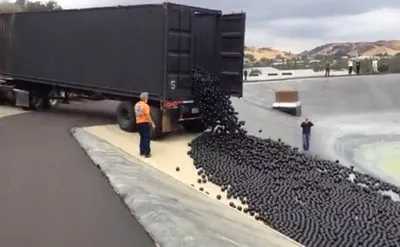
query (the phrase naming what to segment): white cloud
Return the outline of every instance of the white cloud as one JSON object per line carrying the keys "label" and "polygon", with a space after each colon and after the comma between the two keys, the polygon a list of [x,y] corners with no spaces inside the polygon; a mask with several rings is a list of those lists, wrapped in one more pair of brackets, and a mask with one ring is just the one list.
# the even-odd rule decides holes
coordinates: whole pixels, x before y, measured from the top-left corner
{"label": "white cloud", "polygon": [[286,49],[295,52],[299,52],[307,49],[311,49],[318,45],[331,42],[360,41],[369,41],[395,39],[400,39],[400,34],[398,31],[400,24],[400,9],[393,9],[383,8],[377,10],[355,15],[346,15],[329,17],[309,18],[293,18],[273,20],[257,24],[258,27],[263,26],[266,28],[252,28],[250,23],[248,24],[247,41],[248,45],[265,46],[269,46],[281,49]]}
{"label": "white cloud", "polygon": [[252,46],[263,47],[272,47],[272,48],[295,52],[295,53],[303,51],[307,47],[314,47],[321,44],[322,40],[320,39],[313,39],[299,38],[301,37],[296,38],[292,38],[279,35],[272,29],[247,28],[246,37],[246,45]]}

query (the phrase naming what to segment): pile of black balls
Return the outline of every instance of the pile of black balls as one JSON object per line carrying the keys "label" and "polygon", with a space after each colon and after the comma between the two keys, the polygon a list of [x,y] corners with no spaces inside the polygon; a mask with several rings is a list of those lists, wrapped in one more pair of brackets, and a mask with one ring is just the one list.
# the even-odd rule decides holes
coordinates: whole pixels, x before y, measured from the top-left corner
{"label": "pile of black balls", "polygon": [[[390,190],[400,194],[400,189],[370,176],[358,173],[335,162],[324,160],[302,153],[283,142],[269,139],[262,139],[248,135],[243,131],[229,99],[228,94],[215,76],[211,75],[201,68],[195,67],[193,71],[194,85],[193,92],[194,98],[204,116],[204,122],[212,131],[205,132],[190,143],[191,149],[189,153],[200,176],[221,187],[221,191],[226,191],[228,198],[237,198],[241,205],[236,205],[232,202],[230,206],[250,215],[287,236],[308,247],[358,246],[369,247],[390,247],[400,246],[400,204],[379,192]],[[349,174],[354,174],[354,181],[349,179]]]}
{"label": "pile of black balls", "polygon": [[230,133],[244,133],[244,131],[241,127],[245,123],[238,121],[237,113],[231,104],[231,103],[229,94],[223,85],[219,84],[219,81],[217,77],[209,73],[201,67],[193,67],[193,75],[192,94],[194,99],[202,113],[203,117],[203,123],[214,132],[221,133],[221,132]]}

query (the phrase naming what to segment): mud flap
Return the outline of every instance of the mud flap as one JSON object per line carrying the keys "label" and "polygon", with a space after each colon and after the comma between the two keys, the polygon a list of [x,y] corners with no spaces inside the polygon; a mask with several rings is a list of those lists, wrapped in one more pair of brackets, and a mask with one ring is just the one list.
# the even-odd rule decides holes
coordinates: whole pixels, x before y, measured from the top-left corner
{"label": "mud flap", "polygon": [[16,95],[16,101],[15,105],[17,106],[24,107],[29,107],[30,105],[29,92],[24,90],[16,89],[14,89],[14,91]]}

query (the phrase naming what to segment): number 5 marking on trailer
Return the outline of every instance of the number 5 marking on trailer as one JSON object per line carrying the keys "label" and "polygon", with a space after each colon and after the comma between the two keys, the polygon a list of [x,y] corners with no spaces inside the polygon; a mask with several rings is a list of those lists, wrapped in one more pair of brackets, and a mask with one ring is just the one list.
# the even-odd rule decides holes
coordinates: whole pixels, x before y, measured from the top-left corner
{"label": "number 5 marking on trailer", "polygon": [[176,82],[177,81],[174,80],[170,81],[170,88],[171,90],[175,90],[176,88]]}

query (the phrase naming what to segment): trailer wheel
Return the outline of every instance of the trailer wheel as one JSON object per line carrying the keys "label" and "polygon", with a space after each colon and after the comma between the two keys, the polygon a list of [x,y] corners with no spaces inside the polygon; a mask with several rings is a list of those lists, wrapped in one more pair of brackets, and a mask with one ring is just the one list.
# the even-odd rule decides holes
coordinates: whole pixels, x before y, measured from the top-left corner
{"label": "trailer wheel", "polygon": [[156,126],[156,127],[151,129],[151,140],[155,140],[161,137],[162,135],[162,112],[160,108],[151,106],[151,116]]}
{"label": "trailer wheel", "polygon": [[58,102],[58,99],[53,99],[51,98],[59,96],[56,92],[52,90],[47,93],[44,93],[43,99],[42,108],[47,109],[49,109],[57,106]]}
{"label": "trailer wheel", "polygon": [[122,130],[129,132],[134,132],[136,128],[136,125],[135,116],[132,104],[129,102],[120,102],[118,106],[116,111],[117,119],[119,125]]}
{"label": "trailer wheel", "polygon": [[56,107],[59,103],[59,99],[53,99],[58,97],[58,98],[62,97],[62,92],[54,90],[51,90],[49,93],[47,98],[44,103],[46,108],[51,108]]}
{"label": "trailer wheel", "polygon": [[51,90],[48,95],[48,98],[45,100],[44,105],[45,108],[53,108],[60,104],[60,99],[53,99],[56,98],[61,98],[65,99],[66,97],[66,92],[62,90],[59,91],[55,90]]}
{"label": "trailer wheel", "polygon": [[197,133],[202,132],[207,129],[206,128],[203,123],[201,119],[198,119],[194,120],[189,120],[182,122],[182,125],[185,131],[191,133]]}

